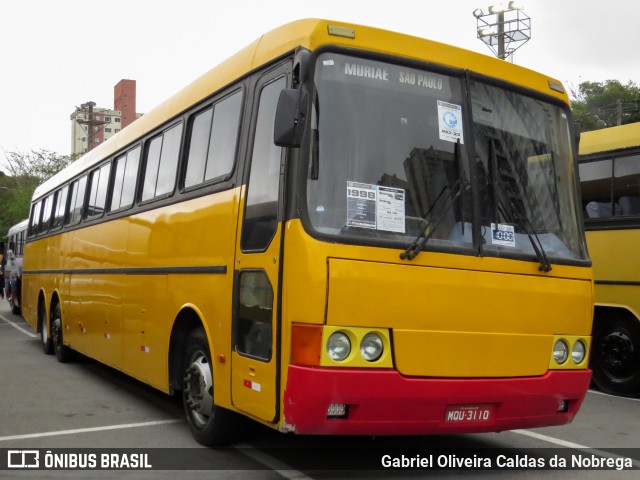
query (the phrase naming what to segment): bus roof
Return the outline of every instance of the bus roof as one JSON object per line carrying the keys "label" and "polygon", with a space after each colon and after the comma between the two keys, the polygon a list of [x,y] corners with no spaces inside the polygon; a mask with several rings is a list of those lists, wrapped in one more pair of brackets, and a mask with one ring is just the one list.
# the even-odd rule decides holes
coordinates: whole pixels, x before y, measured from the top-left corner
{"label": "bus roof", "polygon": [[580,140],[579,151],[581,155],[622,149],[640,145],[640,122],[639,122],[597,130],[582,133]]}
{"label": "bus roof", "polygon": [[[424,61],[450,67],[470,70],[488,76],[500,79],[556,97],[568,104],[568,99],[559,81],[505,61],[479,53],[416,37],[375,28],[319,19],[303,19],[284,25],[264,35],[200,77],[192,83],[106,141],[35,189],[33,200],[38,199],[72,178],[127,146],[136,140],[237,79],[279,57],[300,47],[314,50],[324,45],[336,45]],[[341,32],[353,29],[354,39],[330,33],[330,27],[340,27]]]}
{"label": "bus roof", "polygon": [[28,226],[29,219],[26,219],[10,227],[7,235],[9,236],[13,234],[22,230],[26,230]]}

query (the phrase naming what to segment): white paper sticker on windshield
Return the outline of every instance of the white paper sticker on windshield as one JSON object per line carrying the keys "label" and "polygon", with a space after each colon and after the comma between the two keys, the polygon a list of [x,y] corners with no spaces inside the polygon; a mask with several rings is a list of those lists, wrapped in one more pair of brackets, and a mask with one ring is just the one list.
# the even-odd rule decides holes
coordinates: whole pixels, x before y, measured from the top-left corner
{"label": "white paper sticker on windshield", "polygon": [[377,189],[375,185],[347,181],[347,226],[355,227],[376,229],[376,211]]}
{"label": "white paper sticker on windshield", "polygon": [[447,141],[457,143],[458,139],[463,144],[463,126],[461,106],[438,100],[437,103],[439,123],[439,139]]}
{"label": "white paper sticker on windshield", "polygon": [[347,226],[382,230],[403,233],[405,232],[405,193],[404,189],[347,181]]}
{"label": "white paper sticker on windshield", "polygon": [[403,189],[388,187],[378,186],[377,207],[377,229],[382,230],[403,233],[405,233],[405,193]]}
{"label": "white paper sticker on windshield", "polygon": [[495,245],[500,245],[512,247],[515,247],[515,230],[513,225],[501,224],[497,224],[491,223],[491,243]]}

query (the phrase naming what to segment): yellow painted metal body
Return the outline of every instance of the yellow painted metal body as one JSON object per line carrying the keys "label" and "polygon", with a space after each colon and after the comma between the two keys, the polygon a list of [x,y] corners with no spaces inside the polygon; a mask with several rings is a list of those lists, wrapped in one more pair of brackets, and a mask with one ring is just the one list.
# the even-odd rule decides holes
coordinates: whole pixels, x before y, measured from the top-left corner
{"label": "yellow painted metal body", "polygon": [[[48,308],[54,295],[60,299],[63,319],[68,329],[64,331],[65,341],[78,351],[123,371],[164,391],[168,391],[168,369],[169,339],[173,325],[181,310],[189,307],[202,315],[215,352],[230,354],[232,274],[120,274],[83,273],[83,270],[146,268],[164,268],[203,265],[225,265],[229,273],[233,270],[240,189],[196,199],[106,223],[45,238],[28,244],[25,256],[25,271],[74,270],[73,274],[26,274],[23,282],[24,316],[35,329],[37,321],[38,295],[43,294]],[[222,379],[230,375],[223,363],[218,373]]]}
{"label": "yellow painted metal body", "polygon": [[580,155],[587,155],[602,152],[613,151],[640,145],[640,122],[581,133],[580,142]]}
{"label": "yellow painted metal body", "polygon": [[[638,272],[640,272],[640,256],[636,253],[640,244],[640,229],[610,229],[604,230],[587,231],[586,234],[589,250],[593,263],[594,276],[597,280],[617,282],[619,284],[597,284],[595,291],[595,300],[597,304],[621,307],[631,312],[636,318],[640,319],[640,299],[638,295],[638,286],[629,283],[638,281]],[[620,283],[629,281],[627,285]],[[628,252],[622,256],[621,252]]]}
{"label": "yellow painted metal body", "polygon": [[[593,288],[590,268],[555,265],[551,273],[539,273],[537,263],[426,252],[409,262],[400,260],[397,250],[372,247],[337,245],[311,240],[297,220],[288,223],[285,246],[285,258],[295,258],[294,262],[285,262],[285,283],[283,288],[286,322],[327,324],[333,330],[345,327],[390,329],[393,339],[394,366],[404,375],[438,377],[495,377],[541,375],[548,370],[555,333],[578,336],[588,343],[591,327]],[[323,365],[331,362],[323,357]]]}

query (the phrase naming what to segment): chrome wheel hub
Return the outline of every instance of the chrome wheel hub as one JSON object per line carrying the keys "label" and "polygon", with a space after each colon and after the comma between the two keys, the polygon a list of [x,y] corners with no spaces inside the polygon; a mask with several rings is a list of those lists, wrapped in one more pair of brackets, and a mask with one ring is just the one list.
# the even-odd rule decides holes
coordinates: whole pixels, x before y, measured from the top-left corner
{"label": "chrome wheel hub", "polygon": [[187,370],[184,383],[185,389],[184,393],[185,397],[185,402],[191,412],[192,417],[195,422],[200,425],[204,425],[212,414],[213,410],[213,380],[210,365],[205,355],[199,354],[193,361]]}

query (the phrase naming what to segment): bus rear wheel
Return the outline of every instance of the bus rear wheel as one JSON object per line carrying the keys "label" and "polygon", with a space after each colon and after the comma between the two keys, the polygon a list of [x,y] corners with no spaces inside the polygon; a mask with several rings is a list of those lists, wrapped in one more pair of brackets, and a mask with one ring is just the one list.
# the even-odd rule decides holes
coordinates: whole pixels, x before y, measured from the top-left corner
{"label": "bus rear wheel", "polygon": [[43,303],[41,301],[38,308],[38,319],[40,330],[40,337],[43,350],[45,354],[49,355],[54,352],[54,348],[51,336],[50,337],[49,332],[48,323],[46,317],[46,311]]}
{"label": "bus rear wheel", "polygon": [[236,436],[238,432],[239,420],[234,413],[214,404],[214,383],[210,352],[205,332],[201,327],[191,332],[188,338],[183,373],[183,389],[182,393],[184,410],[193,436],[201,444],[207,446],[221,446],[230,443]]}
{"label": "bus rear wheel", "polygon": [[71,361],[73,356],[73,351],[63,343],[63,328],[60,305],[56,303],[51,315],[51,339],[53,344],[53,348],[57,359],[59,362],[64,363]]}
{"label": "bus rear wheel", "polygon": [[615,316],[599,322],[598,326],[594,329],[591,359],[591,365],[593,372],[593,381],[603,392],[616,395],[637,396],[640,392],[640,324],[636,321],[623,317]]}

